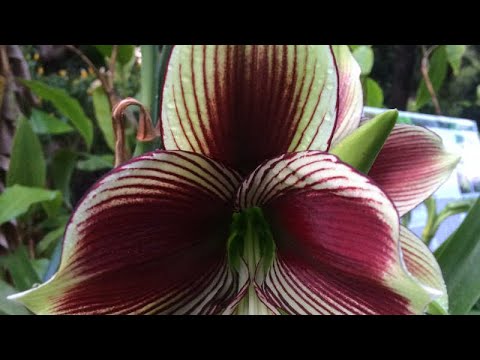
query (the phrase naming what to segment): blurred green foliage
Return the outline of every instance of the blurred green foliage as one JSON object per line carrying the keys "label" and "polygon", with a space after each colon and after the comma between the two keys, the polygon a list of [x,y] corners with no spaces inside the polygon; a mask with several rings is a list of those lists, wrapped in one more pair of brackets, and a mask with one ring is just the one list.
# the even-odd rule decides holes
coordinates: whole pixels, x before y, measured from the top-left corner
{"label": "blurred green foliage", "polygon": [[[16,79],[30,89],[38,99],[37,104],[26,104],[20,98],[22,114],[15,125],[16,129],[12,142],[9,170],[0,179],[6,189],[0,192],[0,235],[4,241],[0,245],[0,314],[28,314],[25,309],[5,300],[7,295],[30,288],[36,283],[44,282],[55,268],[54,262],[58,262],[57,250],[62,239],[68,219],[77,202],[94,182],[113,167],[114,155],[114,140],[111,115],[111,104],[97,76],[100,71],[112,81],[115,99],[138,96],[140,89],[140,61],[134,45],[119,46],[115,63],[110,58],[113,46],[82,46],[77,48],[89,59],[90,65],[72,51],[60,51],[58,59],[42,59],[36,46],[22,46],[25,62],[30,72],[31,80]],[[127,141],[132,152],[136,143],[134,113],[126,125]]]}

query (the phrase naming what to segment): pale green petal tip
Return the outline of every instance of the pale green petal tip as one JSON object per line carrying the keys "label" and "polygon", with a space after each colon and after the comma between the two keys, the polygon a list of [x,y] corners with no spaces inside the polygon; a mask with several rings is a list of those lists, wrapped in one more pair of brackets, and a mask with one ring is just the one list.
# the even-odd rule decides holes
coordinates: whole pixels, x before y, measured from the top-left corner
{"label": "pale green petal tip", "polygon": [[7,300],[13,301],[22,305],[35,314],[40,315],[52,314],[52,307],[48,300],[49,300],[50,291],[50,287],[49,285],[53,279],[52,279],[46,283],[39,286],[26,291],[8,296]]}
{"label": "pale green petal tip", "polygon": [[447,301],[443,298],[436,301],[431,302],[428,307],[427,312],[428,314],[433,315],[447,315],[449,314],[448,309],[448,301]]}
{"label": "pale green petal tip", "polygon": [[414,278],[420,285],[430,296],[431,301],[430,301],[425,310],[425,313],[432,315],[448,315],[449,308],[449,304],[448,295],[445,286],[443,289],[433,288],[424,284],[416,278]]}
{"label": "pale green petal tip", "polygon": [[[412,293],[404,295],[415,303],[414,307],[419,310],[418,314],[441,315],[448,315],[449,306],[448,295],[445,288],[441,289],[436,288],[426,285],[413,275],[406,269],[404,270],[407,276],[414,283],[418,286],[416,291],[412,289]],[[422,297],[425,304],[422,305]]]}
{"label": "pale green petal tip", "polygon": [[24,306],[29,310],[35,314],[41,314],[43,306],[39,306],[39,304],[33,301],[31,301],[30,296],[29,296],[32,291],[36,291],[33,289],[24,292],[8,296],[7,300],[15,302]]}
{"label": "pale green petal tip", "polygon": [[447,162],[450,169],[453,170],[458,166],[462,159],[462,156],[450,153],[446,153],[445,158],[446,156],[446,162]]}
{"label": "pale green petal tip", "polygon": [[444,315],[448,314],[448,296],[445,286],[440,286],[441,288],[429,286],[422,282],[409,271],[408,270],[402,258],[399,267],[395,267],[387,276],[386,280],[388,286],[404,298],[409,300],[412,314],[423,315],[427,314],[436,315]]}

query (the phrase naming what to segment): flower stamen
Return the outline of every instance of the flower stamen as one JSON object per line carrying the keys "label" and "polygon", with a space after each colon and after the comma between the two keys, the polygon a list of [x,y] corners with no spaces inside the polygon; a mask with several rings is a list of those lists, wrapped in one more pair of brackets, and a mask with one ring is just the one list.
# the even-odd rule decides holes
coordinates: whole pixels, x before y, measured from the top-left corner
{"label": "flower stamen", "polygon": [[[254,279],[258,281],[258,274],[259,266],[262,266],[262,273],[266,273],[272,263],[275,253],[275,245],[269,224],[266,222],[261,209],[257,207],[252,207],[234,215],[232,226],[232,234],[229,240],[228,248],[230,263],[232,266],[237,267],[240,261],[244,261],[248,268],[250,279]],[[253,281],[250,285],[246,295],[240,302],[235,313],[238,315],[266,315],[272,313],[258,297],[255,288],[255,284]]]}

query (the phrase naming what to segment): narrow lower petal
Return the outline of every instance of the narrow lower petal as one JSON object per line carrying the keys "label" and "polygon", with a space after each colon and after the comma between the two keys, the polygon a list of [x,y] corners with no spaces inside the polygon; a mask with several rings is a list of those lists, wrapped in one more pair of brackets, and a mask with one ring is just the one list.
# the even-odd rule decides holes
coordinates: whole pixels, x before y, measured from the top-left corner
{"label": "narrow lower petal", "polygon": [[192,153],[159,151],[142,156],[114,170],[95,185],[82,201],[67,226],[60,269],[53,279],[39,287],[13,297],[37,314],[199,314],[222,313],[238,302],[237,294],[245,291],[248,280],[248,271],[234,272],[227,263],[226,249],[235,190],[239,182],[239,175],[216,162]]}
{"label": "narrow lower petal", "polygon": [[271,267],[265,271],[259,268],[256,278],[257,294],[273,312],[295,314],[422,314],[432,299],[430,295],[407,270],[402,260],[398,214],[388,197],[368,178],[338,160],[335,156],[315,151],[309,151],[278,157],[257,168],[241,186],[237,195],[236,209],[242,210],[256,206],[261,208],[270,226],[276,246],[276,254]]}
{"label": "narrow lower petal", "polygon": [[448,179],[458,163],[459,158],[446,152],[440,137],[423,127],[400,124],[396,126],[387,141],[374,164],[369,174],[393,201],[401,216],[407,213],[416,207],[429,197]]}
{"label": "narrow lower petal", "polygon": [[265,160],[287,152],[310,149],[325,150],[329,148],[337,119],[338,97],[338,76],[332,47],[324,45],[179,45],[174,48],[170,61],[164,87],[162,110],[162,129],[165,147],[169,150],[185,150],[207,155],[247,174]]}
{"label": "narrow lower petal", "polygon": [[437,304],[440,306],[444,313],[448,313],[448,294],[441,270],[434,256],[422,240],[405,227],[401,226],[400,233],[400,238],[403,257],[408,270],[435,299]]}
{"label": "narrow lower petal", "polygon": [[339,78],[339,104],[336,128],[332,143],[337,144],[343,139],[349,135],[358,128],[361,120],[363,105],[363,91],[360,79],[361,69],[351,53],[347,45],[334,45],[333,47]]}

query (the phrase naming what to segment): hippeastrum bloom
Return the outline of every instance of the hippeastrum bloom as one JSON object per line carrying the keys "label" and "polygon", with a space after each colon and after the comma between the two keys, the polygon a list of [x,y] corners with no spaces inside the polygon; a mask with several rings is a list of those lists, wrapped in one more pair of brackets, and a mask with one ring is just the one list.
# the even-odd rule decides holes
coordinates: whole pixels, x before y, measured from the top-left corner
{"label": "hippeastrum bloom", "polygon": [[171,56],[163,91],[162,116],[162,135],[166,150],[146,154],[118,167],[97,183],[81,201],[66,229],[61,264],[57,273],[48,283],[13,297],[39,314],[422,314],[433,301],[438,312],[447,311],[447,295],[441,272],[433,256],[421,241],[399,223],[399,218],[431,195],[446,179],[457,161],[445,152],[439,138],[425,129],[404,125],[393,128],[395,118],[392,113],[361,126],[362,98],[359,69],[346,46],[176,46]]}

